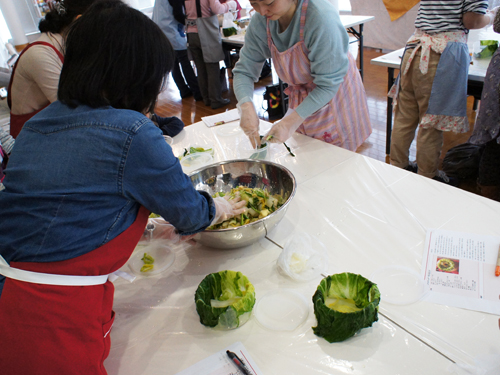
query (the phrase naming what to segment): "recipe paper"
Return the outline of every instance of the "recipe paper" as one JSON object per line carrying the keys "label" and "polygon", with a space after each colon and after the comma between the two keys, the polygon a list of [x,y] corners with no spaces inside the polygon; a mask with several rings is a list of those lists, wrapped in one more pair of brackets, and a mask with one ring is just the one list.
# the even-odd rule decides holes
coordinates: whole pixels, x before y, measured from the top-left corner
{"label": "recipe paper", "polygon": [[237,354],[237,355],[244,363],[252,375],[264,375],[255,363],[246,349],[241,342],[237,342],[210,356],[190,367],[176,374],[177,375],[243,375],[242,373],[229,358],[226,353],[226,350],[229,350]]}
{"label": "recipe paper", "polygon": [[499,251],[500,237],[482,235],[438,229],[439,230],[429,230],[426,235],[426,247],[423,258],[422,267],[422,275],[429,291],[424,299],[430,302],[495,314],[500,314],[500,277],[495,276],[496,263]]}
{"label": "recipe paper", "polygon": [[202,117],[202,121],[209,127],[212,127],[218,125],[226,124],[230,122],[236,121],[240,119],[240,115],[237,108],[232,110],[226,111],[215,115]]}

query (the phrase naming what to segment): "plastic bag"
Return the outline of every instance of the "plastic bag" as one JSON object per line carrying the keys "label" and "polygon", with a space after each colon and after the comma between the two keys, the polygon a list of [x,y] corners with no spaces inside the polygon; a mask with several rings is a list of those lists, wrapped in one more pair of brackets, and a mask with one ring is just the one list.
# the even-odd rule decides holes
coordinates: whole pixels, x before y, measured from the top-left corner
{"label": "plastic bag", "polygon": [[232,35],[236,35],[238,31],[237,29],[238,27],[234,22],[233,14],[230,12],[224,14],[222,29],[223,27],[223,33],[224,37],[227,37]]}
{"label": "plastic bag", "polygon": [[443,160],[442,169],[447,175],[458,178],[462,180],[477,178],[478,175],[479,165],[484,145],[476,145],[469,143],[463,143],[448,150]]}
{"label": "plastic bag", "polygon": [[326,249],[323,243],[317,238],[306,233],[300,233],[292,236],[285,244],[283,250],[278,258],[277,263],[278,270],[283,274],[297,281],[305,282],[320,277],[321,273],[325,272],[328,266],[328,257]]}

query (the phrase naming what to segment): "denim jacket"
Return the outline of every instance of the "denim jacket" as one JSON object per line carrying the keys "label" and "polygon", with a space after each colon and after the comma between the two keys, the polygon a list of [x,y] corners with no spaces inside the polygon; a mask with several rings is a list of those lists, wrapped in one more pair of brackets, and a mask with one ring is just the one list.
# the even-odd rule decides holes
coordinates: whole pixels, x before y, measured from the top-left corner
{"label": "denim jacket", "polygon": [[[17,139],[9,161],[4,182],[5,190],[0,191],[0,253],[7,261],[50,262],[70,259],[87,253],[111,240],[131,225],[141,205],[163,217],[177,228],[181,234],[191,234],[202,231],[209,226],[215,214],[215,207],[212,199],[207,193],[196,191],[182,170],[179,161],[173,154],[171,148],[165,141],[160,130],[146,117],[138,112],[107,107],[93,109],[83,105],[73,109],[59,102],[55,102],[26,123]],[[0,282],[0,290],[3,283],[3,277]]]}

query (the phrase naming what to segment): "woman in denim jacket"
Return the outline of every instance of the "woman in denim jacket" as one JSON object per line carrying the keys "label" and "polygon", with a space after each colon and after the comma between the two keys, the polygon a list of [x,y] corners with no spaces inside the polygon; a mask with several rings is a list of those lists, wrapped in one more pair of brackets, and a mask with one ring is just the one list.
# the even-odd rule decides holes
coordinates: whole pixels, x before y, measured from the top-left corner
{"label": "woman in denim jacket", "polygon": [[231,215],[241,213],[241,202],[229,202],[195,190],[157,127],[144,114],[151,112],[174,61],[174,51],[162,31],[148,17],[117,0],[97,1],[88,12],[75,22],[67,37],[67,48],[56,101],[28,121],[16,141],[0,196],[0,275],[0,363],[4,374],[106,374],[103,363],[110,350],[110,331],[115,316],[112,310],[114,286],[107,277],[125,264],[143,233],[150,211],[159,214],[176,229],[169,234],[186,238]]}

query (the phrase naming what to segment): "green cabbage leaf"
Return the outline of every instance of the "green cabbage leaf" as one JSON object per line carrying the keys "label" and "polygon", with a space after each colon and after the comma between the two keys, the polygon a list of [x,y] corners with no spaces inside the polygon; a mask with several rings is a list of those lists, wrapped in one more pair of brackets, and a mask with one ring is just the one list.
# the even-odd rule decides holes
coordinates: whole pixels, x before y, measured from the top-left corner
{"label": "green cabbage leaf", "polygon": [[360,275],[349,273],[342,273],[329,276],[323,279],[319,285],[313,297],[314,311],[318,324],[312,329],[316,335],[325,338],[329,343],[343,341],[355,335],[360,329],[372,326],[372,324],[378,320],[378,307],[380,300],[380,294],[377,285]]}
{"label": "green cabbage leaf", "polygon": [[200,321],[203,325],[211,327],[219,326],[225,329],[231,329],[236,328],[242,324],[242,316],[251,312],[255,303],[255,289],[246,276],[239,272],[228,270],[210,274],[205,277],[199,285],[195,293],[195,297],[196,309],[200,317]]}

